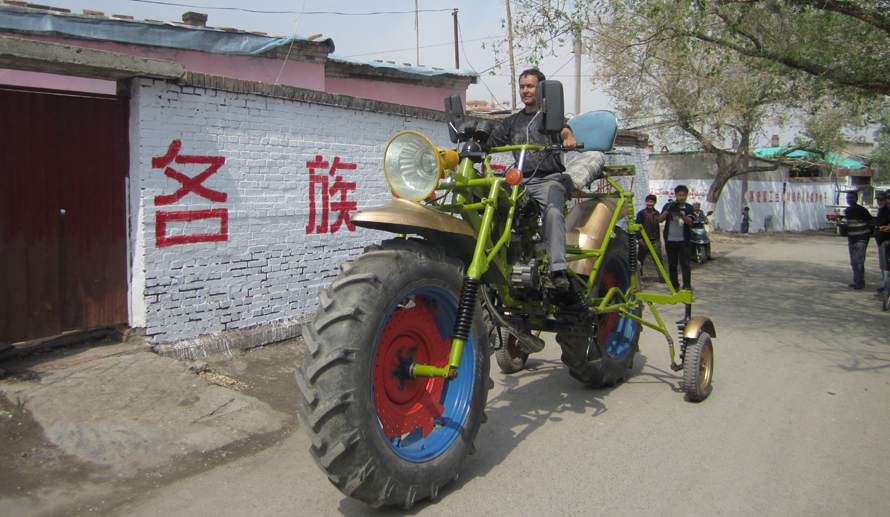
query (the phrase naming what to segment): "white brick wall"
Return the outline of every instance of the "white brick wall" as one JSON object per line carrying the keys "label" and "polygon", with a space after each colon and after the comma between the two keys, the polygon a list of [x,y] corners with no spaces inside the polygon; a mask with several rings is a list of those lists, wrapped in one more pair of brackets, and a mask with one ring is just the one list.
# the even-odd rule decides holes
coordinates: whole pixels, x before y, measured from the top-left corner
{"label": "white brick wall", "polygon": [[[423,133],[441,145],[450,144],[444,123],[259,96],[172,85],[143,78],[134,83],[132,95],[130,204],[131,208],[131,324],[145,328],[153,342],[172,342],[212,333],[308,316],[314,309],[318,289],[333,280],[340,262],[385,237],[384,233],[358,228],[352,233],[344,224],[334,233],[306,233],[309,220],[309,163],[319,155],[329,163],[339,156],[341,162],[357,164],[355,170],[338,170],[344,182],[356,182],[356,189],[347,193],[347,201],[357,201],[358,210],[388,202],[392,198],[382,172],[381,161],[386,142],[397,132],[410,129]],[[181,141],[180,155],[225,158],[225,163],[200,185],[226,195],[226,201],[212,201],[191,191],[171,204],[156,205],[155,196],[171,196],[183,185],[164,174],[164,169],[152,167],[152,159],[166,155],[173,141]],[[216,242],[200,242],[157,246],[156,231],[159,212],[205,212],[224,209],[228,215],[228,240]],[[220,218],[188,221],[167,220],[166,237],[220,233]],[[189,178],[200,175],[208,164],[174,162],[168,166]],[[318,210],[316,225],[320,223],[321,198],[319,185],[315,194]],[[327,169],[314,172],[327,176],[334,185]],[[329,226],[338,216],[332,211]]]}
{"label": "white brick wall", "polygon": [[[320,155],[330,165],[336,157],[356,168],[336,170],[343,182],[355,182],[355,189],[348,191],[346,201],[355,201],[358,210],[387,203],[392,197],[383,175],[381,161],[386,142],[400,130],[419,131],[444,148],[451,148],[444,122],[433,121],[256,95],[169,84],[164,81],[141,79],[133,82],[131,106],[130,252],[132,262],[130,312],[131,325],[143,328],[154,343],[174,342],[214,333],[306,317],[314,311],[318,289],[333,281],[340,263],[369,245],[390,236],[382,232],[340,226],[335,233],[306,232],[310,217],[310,168],[306,165]],[[635,192],[649,178],[645,151],[631,149],[640,173],[635,182]],[[223,213],[228,219],[227,238],[204,243],[194,235],[220,235]],[[224,159],[218,170],[201,181],[192,180],[206,171],[214,159]],[[315,182],[316,225],[321,224],[321,185]],[[161,164],[152,162],[169,154],[175,141],[181,143],[177,158]],[[326,168],[313,171],[329,179],[329,189],[335,181]],[[158,241],[159,221],[165,224],[165,240]],[[619,156],[609,160],[627,164],[629,156]],[[338,212],[330,211],[328,226],[336,221]],[[340,193],[329,200],[339,201]]]}

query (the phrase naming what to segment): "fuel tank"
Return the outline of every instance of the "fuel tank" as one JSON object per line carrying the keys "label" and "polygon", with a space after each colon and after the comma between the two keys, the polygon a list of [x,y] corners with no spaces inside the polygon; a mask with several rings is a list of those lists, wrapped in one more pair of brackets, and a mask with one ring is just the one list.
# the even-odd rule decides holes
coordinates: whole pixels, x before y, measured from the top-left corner
{"label": "fuel tank", "polygon": [[[601,247],[609,230],[611,221],[619,200],[607,198],[608,199],[589,199],[573,206],[566,220],[566,243],[569,247],[573,245],[583,249],[597,249]],[[568,262],[569,267],[579,275],[589,275],[593,269],[596,261],[596,257],[575,261]]]}

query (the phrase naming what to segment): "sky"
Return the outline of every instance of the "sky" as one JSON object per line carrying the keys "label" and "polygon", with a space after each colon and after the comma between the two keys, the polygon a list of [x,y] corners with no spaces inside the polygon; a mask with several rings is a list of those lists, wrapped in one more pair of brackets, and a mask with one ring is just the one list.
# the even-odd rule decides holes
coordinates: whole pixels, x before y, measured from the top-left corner
{"label": "sky", "polygon": [[[287,37],[296,34],[304,37],[319,34],[334,41],[336,55],[366,61],[379,60],[413,64],[418,64],[452,70],[455,66],[453,9],[458,9],[460,42],[459,55],[461,69],[475,71],[480,74],[480,84],[470,85],[466,98],[507,103],[511,102],[511,84],[508,64],[495,70],[495,46],[505,38],[506,0],[417,0],[419,35],[415,30],[415,0],[243,0],[47,0],[41,4],[70,9],[72,13],[80,13],[85,9],[103,12],[107,17],[114,14],[129,15],[135,18],[181,22],[183,12],[194,11],[208,14],[208,27],[229,27]],[[563,48],[541,62],[540,69],[548,78],[563,81],[566,113],[574,112],[575,85],[574,74],[574,55],[569,48]],[[595,65],[586,55],[582,62],[581,112],[610,109],[610,98],[605,92],[593,90],[589,75]],[[771,128],[770,134],[778,133],[782,144],[791,143],[796,133],[793,129]],[[528,65],[519,54],[516,59],[517,72]],[[764,135],[758,145],[769,145],[769,137]],[[507,54],[500,58],[507,62]]]}
{"label": "sky", "polygon": [[[419,35],[415,32],[415,0],[383,0],[374,2],[354,0],[179,0],[47,0],[41,4],[70,9],[74,13],[81,13],[83,9],[103,12],[107,17],[115,14],[130,15],[136,18],[180,22],[183,12],[194,11],[208,14],[208,26],[230,27],[288,37],[294,34],[305,37],[321,34],[335,43],[335,55],[369,61],[378,60],[417,64],[418,48],[421,66],[455,69],[454,30],[453,10],[457,8],[460,39],[459,57],[461,69],[473,70],[480,74],[480,83],[469,87],[466,98],[510,103],[511,89],[508,63],[501,70],[493,69],[496,62],[493,46],[507,34],[501,23],[506,17],[506,0],[417,0]],[[574,111],[574,54],[567,48],[559,51],[557,56],[545,59],[540,68],[548,78],[563,81],[567,112]],[[609,97],[601,92],[594,91],[587,78],[582,80],[582,112],[609,108]],[[581,70],[589,73],[592,64],[586,59]],[[372,12],[400,12],[405,14],[367,15]],[[528,65],[517,58],[517,72]],[[271,14],[249,11],[277,11]],[[323,14],[337,12],[352,15]]]}

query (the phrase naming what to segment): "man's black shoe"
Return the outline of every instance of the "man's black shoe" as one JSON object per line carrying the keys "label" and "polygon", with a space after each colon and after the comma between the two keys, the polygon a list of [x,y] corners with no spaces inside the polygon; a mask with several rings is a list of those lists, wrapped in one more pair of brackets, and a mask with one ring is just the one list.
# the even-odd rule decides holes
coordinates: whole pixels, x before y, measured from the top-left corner
{"label": "man's black shoe", "polygon": [[568,290],[570,287],[570,283],[566,275],[565,271],[558,271],[553,274],[552,281],[553,285],[557,290],[564,291]]}
{"label": "man's black shoe", "polygon": [[681,287],[681,290],[684,290],[693,291],[693,288],[691,286],[685,285]]}
{"label": "man's black shoe", "polygon": [[863,285],[855,285],[851,287],[855,290],[862,290],[866,287]]}

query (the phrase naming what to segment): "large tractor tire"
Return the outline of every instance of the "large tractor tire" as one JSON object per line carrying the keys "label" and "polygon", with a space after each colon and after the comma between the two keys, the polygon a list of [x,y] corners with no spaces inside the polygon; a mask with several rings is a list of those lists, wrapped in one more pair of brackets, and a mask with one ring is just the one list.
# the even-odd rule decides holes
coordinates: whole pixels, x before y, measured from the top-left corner
{"label": "large tractor tire", "polygon": [[420,240],[393,239],[371,247],[353,261],[341,265],[341,274],[319,297],[319,308],[304,334],[308,352],[295,376],[305,402],[297,416],[312,442],[310,453],[333,484],[348,496],[374,506],[396,506],[409,509],[417,500],[436,499],[440,488],[457,477],[461,464],[474,450],[474,441],[483,419],[489,385],[489,346],[481,308],[477,302],[470,337],[465,346],[458,374],[453,380],[422,378],[412,380],[400,375],[398,365],[406,360],[443,367],[448,364],[452,328],[457,313],[463,279],[463,264],[437,247]]}
{"label": "large tractor tire", "polygon": [[[568,368],[571,375],[581,382],[596,388],[612,385],[626,378],[631,367],[637,350],[642,325],[615,312],[596,315],[596,322],[586,334],[564,332],[557,334],[556,339],[562,349],[562,361]],[[627,256],[628,242],[627,232],[619,228],[614,228],[615,235],[611,240],[595,279],[591,298],[603,297],[612,287],[617,287],[625,292],[629,289],[631,276],[628,267],[630,263]],[[621,299],[616,295],[612,301],[616,303]],[[643,309],[638,309],[637,316],[641,315]],[[590,352],[588,361],[588,348]]]}

